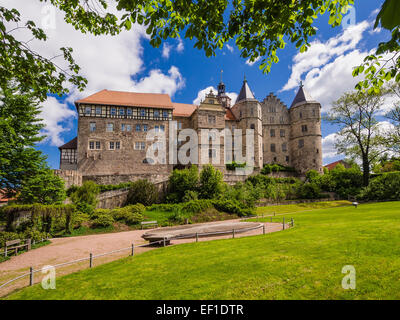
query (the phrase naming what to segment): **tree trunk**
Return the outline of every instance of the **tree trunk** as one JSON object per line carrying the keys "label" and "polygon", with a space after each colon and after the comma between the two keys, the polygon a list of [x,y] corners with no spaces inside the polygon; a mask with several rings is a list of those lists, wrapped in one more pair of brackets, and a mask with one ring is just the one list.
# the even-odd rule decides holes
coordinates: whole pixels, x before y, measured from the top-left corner
{"label": "tree trunk", "polygon": [[363,155],[362,159],[363,173],[363,186],[366,187],[369,185],[370,173],[370,169],[369,165],[368,156],[367,155]]}

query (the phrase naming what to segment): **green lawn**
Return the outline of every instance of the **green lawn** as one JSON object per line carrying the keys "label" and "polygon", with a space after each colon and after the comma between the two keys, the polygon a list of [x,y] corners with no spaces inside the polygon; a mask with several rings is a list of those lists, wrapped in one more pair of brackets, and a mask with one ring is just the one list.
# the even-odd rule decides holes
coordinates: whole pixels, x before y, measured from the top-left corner
{"label": "green lawn", "polygon": [[[73,274],[57,279],[57,290],[43,290],[40,285],[20,290],[7,298],[14,299],[400,299],[400,202],[388,202],[361,205],[356,209],[350,206],[286,214],[287,219],[295,218],[295,228],[271,234],[242,238],[185,244],[158,249]],[[341,271],[344,265],[353,265],[356,270],[356,290],[344,290],[341,286],[343,275]]]}

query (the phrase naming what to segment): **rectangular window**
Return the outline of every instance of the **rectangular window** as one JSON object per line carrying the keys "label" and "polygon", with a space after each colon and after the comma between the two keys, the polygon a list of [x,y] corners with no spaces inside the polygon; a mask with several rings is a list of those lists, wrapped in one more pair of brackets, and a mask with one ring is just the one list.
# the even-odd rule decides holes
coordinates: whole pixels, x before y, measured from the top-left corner
{"label": "rectangular window", "polygon": [[96,122],[90,122],[90,132],[92,132],[96,131]]}
{"label": "rectangular window", "polygon": [[289,162],[289,156],[286,156],[286,162]]}
{"label": "rectangular window", "polygon": [[177,123],[178,130],[181,130],[182,128],[182,123],[180,122]]}
{"label": "rectangular window", "polygon": [[115,142],[115,149],[118,150],[120,149],[120,142],[118,141],[119,142]]}
{"label": "rectangular window", "polygon": [[91,113],[91,107],[87,106],[86,108],[85,106],[85,113],[86,115],[90,115]]}
{"label": "rectangular window", "polygon": [[168,118],[168,111],[163,111],[163,118]]}
{"label": "rectangular window", "polygon": [[101,115],[102,111],[102,107],[96,107],[96,115]]}
{"label": "rectangular window", "polygon": [[275,129],[271,129],[270,132],[270,137],[275,137]]}
{"label": "rectangular window", "polygon": [[160,114],[158,110],[154,110],[154,114],[153,112],[154,116],[154,118],[159,118],[160,116]]}
{"label": "rectangular window", "polygon": [[145,150],[145,142],[135,142],[135,149],[138,150]]}
{"label": "rectangular window", "polygon": [[115,107],[111,107],[111,108],[110,112],[112,116],[115,116],[116,114],[116,108]]}
{"label": "rectangular window", "polygon": [[275,144],[271,144],[270,148],[271,152],[276,152],[276,148]]}
{"label": "rectangular window", "polygon": [[283,144],[282,145],[282,152],[287,152],[287,144],[285,143]]}
{"label": "rectangular window", "polygon": [[114,130],[114,123],[107,123],[106,131],[109,132],[113,132]]}
{"label": "rectangular window", "polygon": [[216,116],[210,115],[208,115],[208,123],[213,124],[217,123],[216,122]]}
{"label": "rectangular window", "polygon": [[300,141],[299,139],[298,146],[299,148],[303,148],[304,146],[304,141],[302,138]]}
{"label": "rectangular window", "polygon": [[270,123],[274,123],[275,122],[274,117],[270,117]]}
{"label": "rectangular window", "polygon": [[126,131],[126,125],[125,124],[121,124],[121,131]]}
{"label": "rectangular window", "polygon": [[165,131],[165,126],[164,125],[160,125],[160,131],[163,132]]}
{"label": "rectangular window", "polygon": [[280,123],[283,124],[284,122],[284,118],[282,115],[280,118]]}
{"label": "rectangular window", "polygon": [[159,127],[157,124],[155,127],[155,132],[158,133],[159,131]]}
{"label": "rectangular window", "polygon": [[101,146],[100,147],[100,142],[98,141],[96,141],[96,149],[99,150]]}
{"label": "rectangular window", "polygon": [[282,129],[280,131],[280,137],[285,137],[285,131],[286,130]]}
{"label": "rectangular window", "polygon": [[141,109],[140,111],[140,115],[141,117],[145,117],[146,115],[146,110],[145,109]]}
{"label": "rectangular window", "polygon": [[148,126],[149,125],[145,124],[143,126],[143,131],[146,132],[148,131]]}
{"label": "rectangular window", "polygon": [[215,158],[216,156],[216,149],[209,149],[209,158]]}
{"label": "rectangular window", "polygon": [[130,116],[132,115],[132,108],[127,108],[127,115]]}
{"label": "rectangular window", "polygon": [[109,144],[109,148],[110,150],[114,150],[114,142],[110,142]]}
{"label": "rectangular window", "polygon": [[307,129],[307,125],[302,125],[302,132],[307,132],[308,130]]}
{"label": "rectangular window", "polygon": [[125,114],[125,109],[124,108],[120,108],[119,110],[119,114],[120,116],[124,116]]}
{"label": "rectangular window", "polygon": [[141,125],[140,124],[136,124],[136,132],[140,132],[141,130]]}
{"label": "rectangular window", "polygon": [[94,141],[90,141],[89,144],[89,148],[90,150],[94,150],[95,146],[95,145]]}
{"label": "rectangular window", "polygon": [[126,131],[130,132],[132,130],[132,126],[129,124],[127,124],[126,127]]}

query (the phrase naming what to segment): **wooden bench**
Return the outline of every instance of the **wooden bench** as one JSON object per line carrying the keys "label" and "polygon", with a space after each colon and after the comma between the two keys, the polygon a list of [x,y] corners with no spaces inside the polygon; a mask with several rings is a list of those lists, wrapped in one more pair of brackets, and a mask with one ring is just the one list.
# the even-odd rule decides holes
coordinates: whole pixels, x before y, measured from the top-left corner
{"label": "wooden bench", "polygon": [[153,226],[158,227],[158,222],[156,221],[144,221],[146,222],[141,222],[141,229],[143,229],[143,227],[148,226]]}
{"label": "wooden bench", "polygon": [[7,257],[8,251],[16,250],[15,251],[15,255],[17,255],[18,249],[26,247],[28,251],[31,249],[31,239],[27,239],[26,242],[27,243],[21,244],[21,239],[18,239],[14,240],[6,241],[4,249],[4,256]]}

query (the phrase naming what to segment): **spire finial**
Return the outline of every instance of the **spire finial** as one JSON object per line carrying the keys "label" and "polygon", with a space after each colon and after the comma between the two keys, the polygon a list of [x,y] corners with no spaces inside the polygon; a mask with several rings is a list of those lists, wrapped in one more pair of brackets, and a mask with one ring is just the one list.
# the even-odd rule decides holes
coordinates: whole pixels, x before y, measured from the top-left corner
{"label": "spire finial", "polygon": [[300,82],[300,88],[303,88],[304,86],[302,79]]}
{"label": "spire finial", "polygon": [[246,74],[244,72],[244,82],[248,81],[246,79]]}
{"label": "spire finial", "polygon": [[220,82],[222,83],[223,82],[222,79],[223,69],[221,69],[220,72]]}

